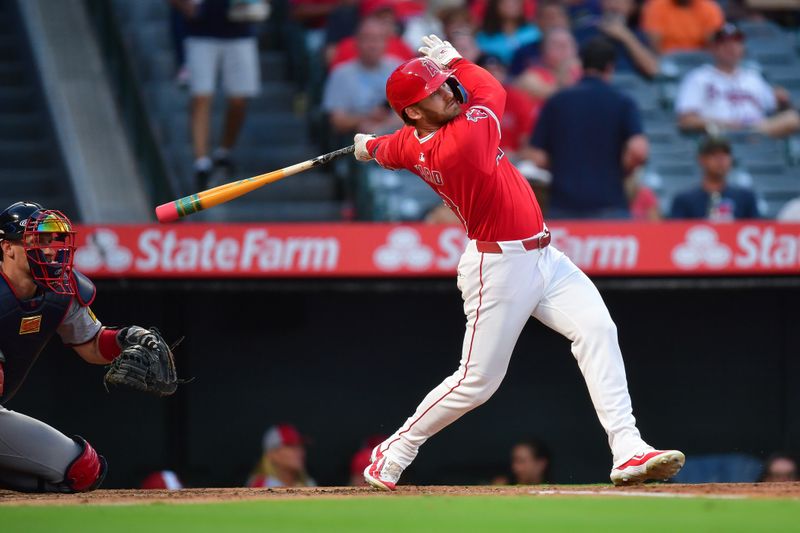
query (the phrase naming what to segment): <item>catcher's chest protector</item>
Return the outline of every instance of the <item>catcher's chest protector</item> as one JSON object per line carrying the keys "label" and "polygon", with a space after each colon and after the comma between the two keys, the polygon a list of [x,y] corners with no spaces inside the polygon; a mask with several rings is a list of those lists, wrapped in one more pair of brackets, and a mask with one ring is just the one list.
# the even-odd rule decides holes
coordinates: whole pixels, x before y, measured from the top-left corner
{"label": "catcher's chest protector", "polygon": [[[42,350],[63,320],[74,296],[57,294],[46,290],[44,295],[25,301],[18,301],[4,276],[0,276],[0,348],[6,359],[4,366],[5,380],[4,391],[0,399],[0,405],[13,397]],[[86,283],[91,287],[91,294],[94,295],[94,287],[88,279],[79,274],[75,277],[78,284],[78,301],[84,305],[90,301],[81,297],[88,293]]]}

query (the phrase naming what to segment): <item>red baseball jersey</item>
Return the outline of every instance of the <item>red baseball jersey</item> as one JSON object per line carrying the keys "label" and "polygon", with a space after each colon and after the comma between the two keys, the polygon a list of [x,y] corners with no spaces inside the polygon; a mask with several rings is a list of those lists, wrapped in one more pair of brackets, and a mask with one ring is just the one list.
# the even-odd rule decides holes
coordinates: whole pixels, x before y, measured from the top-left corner
{"label": "red baseball jersey", "polygon": [[421,177],[442,199],[463,223],[470,239],[493,241],[519,240],[533,236],[543,230],[543,219],[539,205],[529,184],[508,160],[499,146],[501,136],[500,123],[506,103],[506,92],[500,83],[485,70],[463,58],[450,67],[456,70],[455,75],[470,95],[467,109],[461,114],[431,134],[419,138],[414,127],[407,125],[392,134],[368,141],[367,149],[381,166],[390,169],[406,169]]}

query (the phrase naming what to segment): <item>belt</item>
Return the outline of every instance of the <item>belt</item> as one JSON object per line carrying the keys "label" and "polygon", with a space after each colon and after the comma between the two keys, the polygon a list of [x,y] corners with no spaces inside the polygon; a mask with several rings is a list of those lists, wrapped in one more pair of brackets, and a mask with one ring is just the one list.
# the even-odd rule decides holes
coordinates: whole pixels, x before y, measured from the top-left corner
{"label": "belt", "polygon": [[[516,242],[520,242],[525,250],[529,251],[531,250],[542,249],[548,246],[551,241],[551,234],[546,228],[539,236]],[[476,241],[476,245],[478,252],[485,253],[503,253],[502,247],[498,242],[490,241]]]}

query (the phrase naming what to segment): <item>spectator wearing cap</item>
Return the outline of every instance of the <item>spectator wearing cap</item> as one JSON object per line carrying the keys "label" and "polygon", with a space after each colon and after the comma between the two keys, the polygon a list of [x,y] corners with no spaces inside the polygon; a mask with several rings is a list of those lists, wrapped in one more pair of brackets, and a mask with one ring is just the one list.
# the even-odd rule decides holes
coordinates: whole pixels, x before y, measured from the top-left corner
{"label": "spectator wearing cap", "polygon": [[[250,22],[238,22],[229,19],[230,0],[205,0],[201,3],[190,0],[176,0],[172,3],[187,16],[187,35],[185,46],[191,96],[190,124],[195,161],[194,165],[196,185],[204,189],[213,171],[219,170],[231,174],[233,166],[231,155],[246,117],[247,100],[257,95],[260,89],[260,70],[256,37],[257,25]],[[222,75],[222,84],[227,96],[227,102],[224,126],[220,142],[213,154],[209,154],[212,100],[219,71]]]}
{"label": "spectator wearing cap", "polygon": [[604,36],[610,39],[616,48],[615,72],[622,73],[638,73],[649,78],[655,76],[659,70],[659,61],[657,56],[651,48],[648,36],[638,28],[630,24],[636,5],[634,0],[602,0],[602,14],[584,26],[575,30],[575,36],[579,45],[597,36]]}
{"label": "spectator wearing cap", "polygon": [[660,53],[703,49],[712,35],[724,24],[724,13],[718,4],[713,0],[647,0],[643,7],[641,24],[644,31],[648,34],[653,45]]}
{"label": "spectator wearing cap", "polygon": [[387,38],[384,23],[374,18],[367,18],[362,23],[357,34],[358,58],[348,62],[333,71],[327,80],[323,96],[322,107],[329,115],[331,125],[336,134],[348,134],[358,131],[366,131],[378,134],[394,129],[400,125],[400,120],[386,104],[385,93],[385,84],[390,74],[400,63],[399,59],[389,57],[385,54]]}
{"label": "spectator wearing cap", "polygon": [[727,177],[732,167],[731,145],[726,139],[719,137],[707,136],[700,140],[698,151],[698,161],[703,173],[700,185],[676,195],[672,204],[670,216],[675,219],[706,219],[717,222],[731,221],[735,219],[753,219],[760,218],[756,198],[752,191],[728,184]]}
{"label": "spectator wearing cap", "polygon": [[366,447],[357,451],[352,458],[350,464],[350,471],[349,486],[366,486],[367,482],[365,481],[363,472],[371,463],[371,455],[372,449]]}
{"label": "spectator wearing cap", "polygon": [[527,21],[525,17],[523,0],[489,0],[481,29],[476,38],[482,52],[499,56],[505,64],[510,65],[512,57],[516,50],[525,45],[539,40],[541,35],[538,29]]}
{"label": "spectator wearing cap", "polygon": [[687,73],[679,88],[675,106],[680,128],[689,131],[708,130],[713,127],[726,131],[747,130],[775,137],[787,136],[800,129],[800,116],[796,110],[792,109],[789,94],[784,89],[771,87],[756,69],[740,66],[745,52],[744,35],[734,24],[726,24],[714,36],[710,49],[715,63],[703,65]]}
{"label": "spectator wearing cap", "polygon": [[170,470],[162,470],[153,472],[144,478],[139,487],[144,490],[179,490],[184,488],[184,485],[174,471]]}
{"label": "spectator wearing cap", "polygon": [[[567,11],[563,4],[557,0],[546,0],[537,4],[537,12],[536,23],[538,28],[543,35],[547,35],[552,30],[557,29],[570,30],[570,23]],[[530,67],[536,65],[539,61],[541,53],[541,41],[538,40],[520,47],[516,50],[512,58],[510,69],[511,76],[516,77]]]}
{"label": "spectator wearing cap", "polygon": [[583,66],[583,78],[574,86],[558,92],[545,102],[532,135],[527,155],[538,168],[549,169],[552,175],[549,196],[548,216],[555,218],[630,218],[630,211],[623,185],[626,178],[647,159],[649,145],[643,133],[639,111],[634,101],[608,83],[614,71],[615,49],[607,39],[600,37],[589,41],[581,47],[580,54]]}
{"label": "spectator wearing cap", "polygon": [[303,438],[294,426],[287,424],[280,424],[269,427],[262,438],[262,456],[247,482],[247,487],[291,487],[316,486],[314,480],[307,475],[305,461],[306,455]]}

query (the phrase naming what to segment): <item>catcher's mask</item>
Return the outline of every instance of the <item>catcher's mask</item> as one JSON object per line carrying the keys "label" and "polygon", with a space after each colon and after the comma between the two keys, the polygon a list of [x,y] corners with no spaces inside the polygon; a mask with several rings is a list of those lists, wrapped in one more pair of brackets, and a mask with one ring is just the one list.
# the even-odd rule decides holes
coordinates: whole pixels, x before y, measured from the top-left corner
{"label": "catcher's mask", "polygon": [[1,233],[0,238],[20,243],[25,251],[31,274],[36,284],[58,294],[75,295],[75,288],[71,277],[75,248],[75,234],[70,221],[63,213],[55,210],[48,210],[35,203],[18,202],[5,210],[0,216]]}

